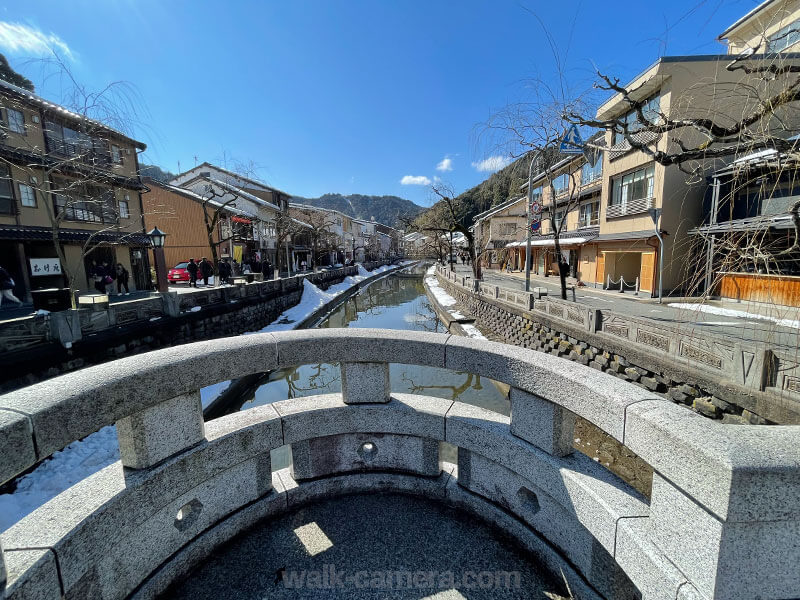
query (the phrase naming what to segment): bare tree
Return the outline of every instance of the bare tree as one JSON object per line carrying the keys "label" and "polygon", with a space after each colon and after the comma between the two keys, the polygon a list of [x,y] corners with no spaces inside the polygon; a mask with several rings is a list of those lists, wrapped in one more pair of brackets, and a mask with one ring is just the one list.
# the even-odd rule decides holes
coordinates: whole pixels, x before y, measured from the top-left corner
{"label": "bare tree", "polygon": [[[76,268],[70,265],[63,247],[62,230],[67,222],[91,223],[93,229],[81,228],[85,238],[80,240],[80,259],[83,264],[100,247],[128,245],[135,236],[140,240],[143,230],[140,223],[123,230],[119,219],[127,217],[116,195],[121,190],[130,190],[133,194],[140,187],[138,175],[128,176],[114,173],[114,167],[126,161],[136,161],[129,154],[137,152],[128,133],[137,122],[142,105],[133,87],[124,81],[112,82],[100,91],[89,91],[75,79],[69,67],[57,56],[39,62],[52,71],[50,76],[61,78],[66,99],[64,103],[70,112],[45,108],[41,126],[45,139],[43,145],[38,135],[26,135],[16,148],[28,156],[25,167],[30,174],[27,186],[31,189],[37,204],[44,207],[49,220],[50,236],[74,304],[81,265]],[[1,123],[0,136],[5,139],[13,131],[9,123]],[[6,159],[0,159],[6,165],[18,164]]]}
{"label": "bare tree", "polygon": [[338,249],[339,238],[330,229],[338,224],[335,213],[323,210],[318,210],[296,206],[290,206],[290,214],[309,226],[303,230],[303,234],[308,236],[311,243],[312,253],[312,268],[316,270],[321,253],[334,249]]}

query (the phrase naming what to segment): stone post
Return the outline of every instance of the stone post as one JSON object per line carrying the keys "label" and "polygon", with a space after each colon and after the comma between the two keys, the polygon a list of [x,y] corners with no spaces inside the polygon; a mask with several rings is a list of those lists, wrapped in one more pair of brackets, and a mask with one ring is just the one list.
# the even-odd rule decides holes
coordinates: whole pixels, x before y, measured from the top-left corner
{"label": "stone post", "polygon": [[[751,490],[731,489],[725,502],[727,506],[723,517],[656,472],[653,479],[650,521],[653,542],[686,576],[695,588],[708,599],[743,600],[756,597],[787,598],[796,596],[800,586],[800,544],[800,518],[796,515],[768,514],[774,511],[791,513],[791,507],[771,507],[771,478],[754,476],[750,481],[762,491],[754,497]],[[734,510],[733,505],[741,505],[740,510]]]}
{"label": "stone post", "polygon": [[390,397],[389,367],[388,363],[366,362],[342,362],[341,367],[341,374],[343,401],[347,404],[370,403],[384,403],[389,401]]}
{"label": "stone post", "polygon": [[575,422],[575,415],[563,407],[528,392],[512,387],[510,392],[511,410],[511,420],[510,429],[512,434],[527,441],[554,456],[561,457],[569,455],[574,451],[573,445]]}
{"label": "stone post", "polygon": [[498,286],[494,286],[494,297],[495,299],[499,298],[500,292],[500,287]]}
{"label": "stone post", "polygon": [[124,467],[135,469],[145,469],[153,466],[165,459],[202,442],[205,438],[205,433],[200,395],[198,390],[165,401],[121,419],[116,423],[121,461]]}
{"label": "stone post", "polygon": [[167,292],[161,294],[162,304],[162,310],[165,315],[173,317],[180,315],[180,303],[177,292]]}

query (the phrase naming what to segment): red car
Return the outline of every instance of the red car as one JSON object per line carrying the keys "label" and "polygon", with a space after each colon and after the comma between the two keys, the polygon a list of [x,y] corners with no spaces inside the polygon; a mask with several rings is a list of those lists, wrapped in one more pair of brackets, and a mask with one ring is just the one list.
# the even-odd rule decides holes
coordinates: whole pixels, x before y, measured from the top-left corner
{"label": "red car", "polygon": [[[187,283],[191,280],[187,269],[188,261],[186,261],[178,264],[168,271],[168,282],[172,284],[185,282]],[[196,264],[200,261],[195,260]]]}

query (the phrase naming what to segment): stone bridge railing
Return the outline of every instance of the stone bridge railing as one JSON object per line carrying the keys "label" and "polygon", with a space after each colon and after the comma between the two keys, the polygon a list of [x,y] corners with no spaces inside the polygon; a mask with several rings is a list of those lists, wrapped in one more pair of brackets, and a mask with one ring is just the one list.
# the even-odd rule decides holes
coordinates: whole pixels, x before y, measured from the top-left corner
{"label": "stone bridge railing", "polygon": [[[0,481],[10,480],[56,450],[108,424],[116,423],[122,459],[70,488],[2,533],[0,571],[4,598],[148,598],[159,593],[225,541],[260,520],[331,495],[368,491],[388,491],[429,496],[476,514],[515,537],[556,573],[562,571],[579,598],[796,598],[800,584],[800,427],[743,427],[720,425],[604,373],[548,355],[511,346],[440,334],[361,329],[325,329],[226,338],[156,351],[77,371],[0,397]],[[198,387],[267,370],[318,362],[340,362],[342,393],[286,400],[203,423]],[[511,417],[441,398],[390,393],[388,363],[423,365],[479,374],[511,385]],[[649,501],[590,458],[571,450],[575,415],[588,419],[654,467],[653,492]],[[273,472],[270,451],[291,445],[292,467]],[[441,442],[457,447],[457,466],[441,460]]]}

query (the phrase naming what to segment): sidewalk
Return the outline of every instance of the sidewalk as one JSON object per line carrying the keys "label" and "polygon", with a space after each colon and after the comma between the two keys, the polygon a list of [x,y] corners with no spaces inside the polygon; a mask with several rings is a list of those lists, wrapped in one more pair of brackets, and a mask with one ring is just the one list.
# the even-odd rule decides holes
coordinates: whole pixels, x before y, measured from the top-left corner
{"label": "sidewalk", "polygon": [[[662,304],[656,299],[636,297],[632,292],[622,293],[588,287],[576,287],[576,302],[592,308],[610,310],[631,316],[650,319],[668,325],[682,325],[695,333],[700,330],[748,342],[768,342],[776,346],[795,348],[800,347],[800,308],[727,301],[711,301],[702,299],[672,298],[666,297]],[[492,269],[483,269],[483,280],[488,284],[516,290],[525,290],[525,272],[508,274]],[[549,295],[560,298],[560,283],[557,277],[544,277],[531,274],[531,287],[546,287]],[[472,277],[471,267],[457,264],[456,271],[459,275]],[[569,278],[568,282],[575,282],[574,278]]]}

